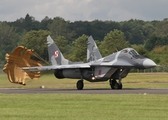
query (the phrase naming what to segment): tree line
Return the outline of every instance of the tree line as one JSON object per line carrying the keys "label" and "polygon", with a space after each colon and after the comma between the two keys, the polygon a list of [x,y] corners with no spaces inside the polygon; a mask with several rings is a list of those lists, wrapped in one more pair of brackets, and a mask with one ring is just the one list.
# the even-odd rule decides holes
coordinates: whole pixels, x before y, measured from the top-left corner
{"label": "tree line", "polygon": [[0,21],[0,62],[1,64],[5,63],[5,54],[11,52],[16,46],[21,45],[25,46],[28,48],[34,49],[42,58],[48,60],[48,55],[47,51],[46,38],[49,34],[53,38],[56,43],[66,58],[75,61],[82,61],[86,62],[86,57],[87,39],[91,34],[96,42],[103,57],[114,52],[118,49],[119,50],[126,47],[131,47],[135,48],[138,52],[144,56],[149,57],[154,60],[157,64],[166,65],[168,64],[168,18],[166,18],[161,21],[154,20],[152,21],[146,21],[134,19],[131,19],[127,21],[118,22],[114,21],[103,21],[99,20],[87,21],[76,21],[72,22],[64,20],[63,18],[59,17],[50,18],[46,16],[43,20],[37,21],[34,17],[27,14],[24,18],[20,18],[15,21],[10,22],[4,21]]}

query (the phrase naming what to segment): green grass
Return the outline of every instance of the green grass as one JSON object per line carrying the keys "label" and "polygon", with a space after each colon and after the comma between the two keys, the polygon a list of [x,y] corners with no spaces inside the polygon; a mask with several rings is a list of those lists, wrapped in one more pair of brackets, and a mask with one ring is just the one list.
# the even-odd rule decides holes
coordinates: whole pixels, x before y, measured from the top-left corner
{"label": "green grass", "polygon": [[117,94],[119,95],[113,94],[104,95],[78,94],[34,94],[30,95],[16,94],[10,95],[4,94],[0,94],[0,115],[2,120],[56,120],[54,119],[61,120],[87,120],[85,119],[92,120],[132,120],[167,120],[168,103],[168,95],[144,95],[140,94],[134,95],[123,95]]}
{"label": "green grass", "polygon": [[[44,75],[42,76],[37,80],[26,80],[26,86],[24,86],[17,84],[10,83],[7,78],[6,74],[0,74],[0,88],[38,88],[43,85],[46,87],[44,88],[76,88],[76,84],[77,80],[71,79],[56,79],[53,74]],[[168,88],[168,73],[129,73],[127,77],[122,80],[123,84],[123,88]],[[110,88],[109,83],[108,81],[104,82],[100,82],[92,83],[85,81],[84,80],[85,84],[84,88]]]}
{"label": "green grass", "polygon": [[[167,120],[168,102],[168,95],[132,94],[70,94],[0,94],[0,119],[5,120],[67,120],[127,120]],[[124,88],[168,88],[168,73],[149,73],[145,74],[139,73],[131,73],[123,80],[123,84]],[[39,86],[43,85],[47,88],[76,88],[76,80],[64,79],[60,80],[56,79],[53,75],[43,75],[40,79],[36,80],[27,81],[27,85],[23,86],[15,84],[10,83],[4,73],[0,77],[0,88],[35,88],[39,88]],[[110,88],[108,82],[90,83],[85,81],[85,88]]]}

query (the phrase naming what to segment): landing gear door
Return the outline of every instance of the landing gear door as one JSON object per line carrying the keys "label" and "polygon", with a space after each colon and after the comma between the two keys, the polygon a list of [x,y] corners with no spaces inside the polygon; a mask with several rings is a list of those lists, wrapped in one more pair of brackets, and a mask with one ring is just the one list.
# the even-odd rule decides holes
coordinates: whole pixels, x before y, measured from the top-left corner
{"label": "landing gear door", "polygon": [[110,76],[117,70],[115,68],[107,67],[95,67],[94,74],[95,78],[98,79],[106,79],[110,78]]}

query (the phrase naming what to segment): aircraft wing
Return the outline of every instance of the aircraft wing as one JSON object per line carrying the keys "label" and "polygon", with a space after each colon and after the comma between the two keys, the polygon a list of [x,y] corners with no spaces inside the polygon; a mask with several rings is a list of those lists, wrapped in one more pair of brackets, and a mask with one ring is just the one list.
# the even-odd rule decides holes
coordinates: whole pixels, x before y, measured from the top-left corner
{"label": "aircraft wing", "polygon": [[58,69],[65,69],[80,68],[90,68],[90,65],[88,64],[72,64],[68,65],[55,65],[45,66],[41,66],[27,67],[22,67],[23,70],[30,71],[35,71],[33,72],[38,71],[53,70]]}

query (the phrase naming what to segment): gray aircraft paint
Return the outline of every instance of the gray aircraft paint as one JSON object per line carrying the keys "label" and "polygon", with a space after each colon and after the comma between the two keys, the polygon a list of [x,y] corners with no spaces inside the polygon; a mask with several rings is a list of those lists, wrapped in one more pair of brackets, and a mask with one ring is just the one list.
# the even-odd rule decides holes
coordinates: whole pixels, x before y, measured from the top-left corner
{"label": "gray aircraft paint", "polygon": [[89,62],[97,60],[101,58],[102,58],[102,57],[95,42],[96,41],[94,41],[92,36],[91,35],[88,39],[87,53],[87,62]]}
{"label": "gray aircraft paint", "polygon": [[108,72],[110,72],[110,77],[112,73],[113,74],[117,69],[118,68],[104,67],[95,67],[94,76],[97,78],[95,79],[100,79],[105,78],[103,79],[109,78],[109,76]]}
{"label": "gray aircraft paint", "polygon": [[[62,54],[50,36],[48,36],[47,39],[49,58],[49,59],[52,65],[48,66],[23,67],[22,69],[25,70],[34,71],[51,70],[55,70],[54,75],[58,78],[67,78],[84,79],[88,81],[93,82],[105,81],[111,79],[117,79],[121,80],[122,78],[126,77],[129,72],[132,68],[141,69],[151,68],[156,66],[156,64],[151,60],[147,58],[141,56],[132,48],[126,48],[103,58],[102,57],[95,43],[89,40],[94,41],[92,37],[91,36],[88,40],[88,47],[87,54],[88,62],[86,63],[77,63],[71,64],[71,62],[64,58]],[[55,53],[56,50],[59,53]]]}
{"label": "gray aircraft paint", "polygon": [[49,56],[49,60],[52,66],[53,65],[68,65],[70,61],[64,58],[64,57],[57,46],[54,42],[50,36],[47,37],[48,52]]}

